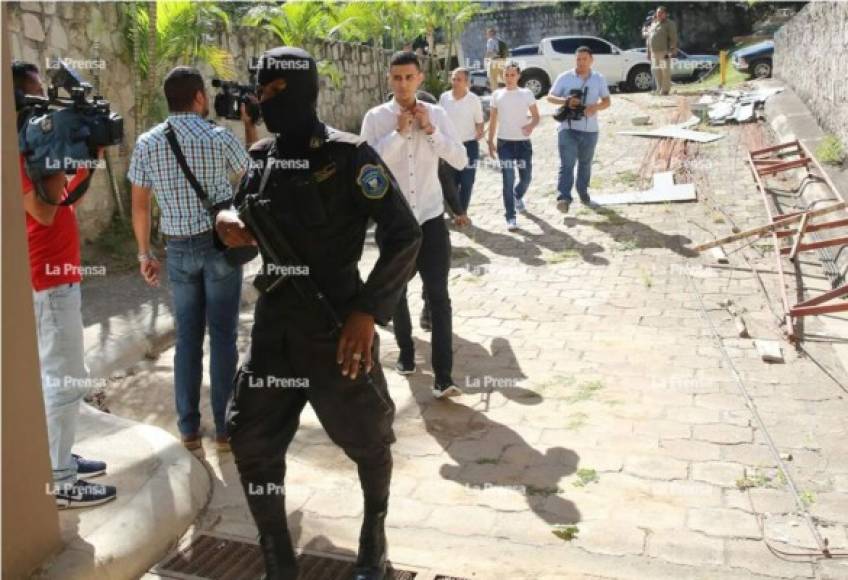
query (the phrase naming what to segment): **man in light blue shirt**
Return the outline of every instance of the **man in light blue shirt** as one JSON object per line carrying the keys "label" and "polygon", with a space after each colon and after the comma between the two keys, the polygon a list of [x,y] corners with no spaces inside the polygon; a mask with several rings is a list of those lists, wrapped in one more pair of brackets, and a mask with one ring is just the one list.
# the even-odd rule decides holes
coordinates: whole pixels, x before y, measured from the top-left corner
{"label": "man in light blue shirt", "polygon": [[[591,69],[593,59],[591,51],[588,47],[582,46],[576,50],[575,68],[559,75],[549,93],[547,100],[556,105],[563,105],[575,112],[581,106],[586,107],[579,119],[568,118],[560,122],[558,129],[558,145],[561,163],[558,182],[557,209],[566,214],[572,201],[571,189],[575,185],[574,174],[575,163],[577,167],[576,189],[582,203],[590,207],[597,207],[589,198],[588,189],[591,176],[591,166],[598,139],[599,131],[597,112],[610,107],[610,95],[606,80],[602,74]],[[581,97],[571,95],[572,90],[581,92]],[[585,89],[585,103],[582,97]]]}

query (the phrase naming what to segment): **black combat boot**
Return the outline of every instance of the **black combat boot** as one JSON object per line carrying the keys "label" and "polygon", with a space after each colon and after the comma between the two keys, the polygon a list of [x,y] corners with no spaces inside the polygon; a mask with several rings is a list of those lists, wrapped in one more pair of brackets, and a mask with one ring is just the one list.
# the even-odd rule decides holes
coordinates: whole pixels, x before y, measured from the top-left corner
{"label": "black combat boot", "polygon": [[386,579],[387,559],[387,542],[385,532],[385,519],[388,511],[366,511],[362,525],[359,543],[359,550],[352,580],[382,580]]}
{"label": "black combat boot", "polygon": [[260,544],[265,564],[266,573],[263,580],[297,580],[298,572],[296,558],[288,531],[282,533],[268,534],[260,534]]}

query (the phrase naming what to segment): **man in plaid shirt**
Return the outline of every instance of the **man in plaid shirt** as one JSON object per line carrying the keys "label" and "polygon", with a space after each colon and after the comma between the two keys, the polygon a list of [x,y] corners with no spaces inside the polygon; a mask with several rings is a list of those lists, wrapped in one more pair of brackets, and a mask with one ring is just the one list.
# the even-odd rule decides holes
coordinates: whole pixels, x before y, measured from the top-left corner
{"label": "man in plaid shirt", "polygon": [[[142,278],[152,286],[159,286],[160,263],[150,250],[150,196],[154,193],[161,212],[160,230],[166,238],[168,278],[171,288],[176,329],[176,350],[174,364],[175,396],[179,428],[183,443],[189,450],[201,447],[199,405],[205,328],[208,322],[210,345],[211,402],[216,430],[216,443],[219,451],[229,451],[225,414],[238,359],[236,340],[242,276],[242,268],[227,263],[223,251],[213,244],[213,220],[182,171],[165,135],[165,128],[170,124],[188,165],[213,204],[224,204],[233,197],[230,175],[244,173],[250,162],[246,150],[229,130],[207,121],[209,101],[201,74],[194,68],[181,66],[173,69],[165,78],[164,89],[170,113],[166,122],[154,127],[139,137],[131,159],[128,178],[132,184],[132,217]],[[248,115],[242,110],[247,146],[256,140],[256,128]]]}

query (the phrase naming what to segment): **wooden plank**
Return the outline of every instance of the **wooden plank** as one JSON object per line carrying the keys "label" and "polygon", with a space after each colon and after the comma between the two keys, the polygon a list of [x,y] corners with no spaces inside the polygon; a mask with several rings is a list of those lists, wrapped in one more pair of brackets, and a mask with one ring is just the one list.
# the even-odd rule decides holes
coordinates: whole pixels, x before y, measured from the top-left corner
{"label": "wooden plank", "polygon": [[[805,251],[840,245],[848,244],[848,236],[840,237],[814,242],[803,243],[798,246],[798,251]],[[781,254],[785,255],[790,252],[790,248],[781,248]]]}
{"label": "wooden plank", "polygon": [[777,173],[800,167],[806,167],[812,161],[808,158],[803,158],[801,159],[795,160],[780,164],[766,167],[758,167],[756,169],[761,176],[771,175]]}
{"label": "wooden plank", "polygon": [[795,147],[796,150],[800,150],[799,147],[799,142],[797,141],[793,141],[764,148],[750,152],[750,155],[753,157],[760,154],[772,152],[777,151],[791,147]]}
{"label": "wooden plank", "polygon": [[800,221],[802,215],[807,215],[814,217],[834,212],[842,209],[846,207],[846,202],[840,201],[830,206],[823,208],[806,212],[801,214],[776,221],[770,224],[754,228],[716,240],[702,244],[693,248],[696,251],[703,251],[707,249],[756,235],[761,235],[766,233],[773,232],[790,224]]}
{"label": "wooden plank", "polygon": [[594,201],[600,205],[640,204],[641,203],[658,203],[676,201],[693,201],[697,199],[695,191],[694,184],[676,184],[673,189],[667,188],[661,191],[649,190],[638,192],[629,192],[616,194],[598,195],[593,196]]}
{"label": "wooden plank", "polygon": [[793,262],[798,252],[804,235],[805,235],[809,218],[809,214],[803,214],[800,225],[796,237],[789,254],[789,258]]}
{"label": "wooden plank", "polygon": [[674,126],[656,129],[652,131],[620,131],[616,134],[646,137],[665,138],[678,139],[703,143],[709,143],[724,138],[725,135],[696,131]]}

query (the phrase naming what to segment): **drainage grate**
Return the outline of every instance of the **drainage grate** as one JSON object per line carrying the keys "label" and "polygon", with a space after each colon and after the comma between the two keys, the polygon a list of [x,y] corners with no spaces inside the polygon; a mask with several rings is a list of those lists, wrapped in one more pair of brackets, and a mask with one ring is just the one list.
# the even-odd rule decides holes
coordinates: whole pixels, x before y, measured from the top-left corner
{"label": "drainage grate", "polygon": [[[257,580],[265,573],[260,547],[255,544],[234,539],[206,534],[200,534],[187,546],[180,549],[157,565],[153,571],[165,577],[188,579],[221,580]],[[310,553],[302,553],[298,556],[299,568],[298,580],[349,580],[353,571],[354,561],[339,556]],[[393,580],[415,580],[418,575],[415,571],[390,568],[389,578]],[[445,580],[451,580],[450,577],[439,577]]]}

